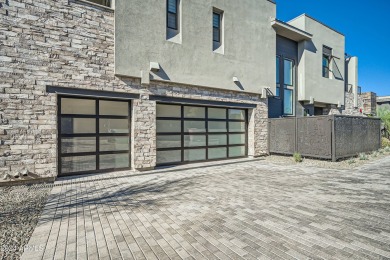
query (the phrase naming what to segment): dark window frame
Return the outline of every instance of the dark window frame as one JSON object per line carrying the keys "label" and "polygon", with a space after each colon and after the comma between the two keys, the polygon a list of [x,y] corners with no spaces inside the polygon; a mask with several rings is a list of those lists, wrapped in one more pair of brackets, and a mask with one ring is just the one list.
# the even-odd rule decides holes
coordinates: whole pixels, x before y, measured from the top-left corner
{"label": "dark window frame", "polygon": [[[213,17],[212,15],[213,21],[213,42],[220,43],[222,43],[221,26],[222,24],[222,14],[221,12],[213,11]],[[214,23],[214,16],[218,16],[218,26],[215,26]],[[214,34],[215,36],[214,31],[217,30],[218,32],[218,40],[215,39]]]}
{"label": "dark window frame", "polygon": [[[167,27],[168,29],[177,30],[178,30],[178,8],[179,0],[167,0],[167,13],[166,17]],[[175,26],[173,27],[169,26],[169,16],[172,15],[175,17]],[[169,2],[171,1],[175,1],[175,12],[170,11],[169,8]]]}
{"label": "dark window frame", "polygon": [[[330,78],[330,58],[327,54],[323,54],[322,61],[322,76],[325,78]],[[326,59],[327,65],[324,64],[325,62]]]}
{"label": "dark window frame", "polygon": [[105,7],[112,8],[112,0],[103,0],[97,1],[99,0],[85,0],[92,3],[93,4],[100,5]]}
{"label": "dark window frame", "polygon": [[[161,101],[156,104],[180,106],[181,116],[179,117],[157,117],[156,120],[178,120],[181,124],[181,128],[180,132],[168,132],[158,133],[156,130],[156,138],[159,136],[181,136],[181,145],[176,147],[162,148],[157,147],[156,151],[180,151],[181,155],[180,161],[178,162],[157,163],[157,166],[164,166],[186,164],[199,162],[214,161],[226,160],[240,158],[246,158],[248,155],[248,109],[230,107],[210,106],[187,104],[174,104],[167,102],[161,102]],[[198,121],[205,122],[205,132],[196,132],[192,133],[184,131],[184,121]],[[191,147],[185,146],[184,137],[189,135],[201,135],[206,137],[205,146],[197,146]],[[195,150],[198,149],[205,149],[205,160],[187,161],[184,160],[185,156],[184,154],[185,150]],[[190,118],[184,116],[184,107],[201,107],[205,108],[205,118]],[[209,118],[208,113],[209,108],[219,108],[226,109],[226,119]],[[226,158],[209,159],[209,148],[226,148]],[[208,125],[209,122],[226,122],[226,132],[209,132]],[[226,135],[227,140],[226,145],[209,145],[209,136],[213,135]],[[244,144],[230,144],[229,137],[230,134],[245,134],[245,140]],[[244,147],[245,151],[244,156],[231,157],[229,153],[229,147]],[[245,127],[244,131],[229,131],[229,122],[245,122]],[[229,109],[245,111],[244,119],[229,119]]]}
{"label": "dark window frame", "polygon": [[[57,125],[58,132],[57,145],[57,171],[59,177],[65,176],[100,173],[121,170],[131,170],[131,100],[127,99],[106,98],[94,97],[86,97],[62,94],[57,95],[58,102]],[[86,118],[95,119],[95,133],[63,134],[62,131],[61,118]],[[62,150],[62,138],[70,138],[73,137],[96,137],[96,147],[94,152],[63,153]],[[90,100],[95,100],[95,114],[62,114],[61,111],[62,98],[78,99],[83,100],[87,99]],[[62,158],[71,157],[78,157],[86,156],[96,156],[96,161],[95,170],[62,173]],[[128,116],[104,115],[99,115],[99,101],[102,100],[124,102],[128,103]],[[128,133],[100,133],[99,126],[99,118],[112,119],[124,119],[128,120]],[[100,151],[100,137],[129,137],[129,150],[107,151]],[[110,168],[100,169],[100,155],[109,155],[112,154],[128,154],[129,158],[129,167],[119,168]]]}
{"label": "dark window frame", "polygon": [[[283,64],[283,115],[286,116],[293,116],[295,113],[296,93],[296,77],[295,68],[296,70],[295,60],[291,58],[285,57],[282,58]],[[285,113],[285,94],[286,90],[290,91],[292,92],[291,113]],[[286,84],[284,74],[285,76],[285,61],[287,61],[291,62],[291,81],[292,85]]]}

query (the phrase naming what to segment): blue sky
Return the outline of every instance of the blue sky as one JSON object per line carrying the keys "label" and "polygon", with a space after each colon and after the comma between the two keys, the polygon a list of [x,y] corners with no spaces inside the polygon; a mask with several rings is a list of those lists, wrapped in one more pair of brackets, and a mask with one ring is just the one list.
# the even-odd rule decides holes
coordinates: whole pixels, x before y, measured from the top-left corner
{"label": "blue sky", "polygon": [[390,12],[390,0],[378,0],[374,1],[358,0],[276,0],[277,4],[277,18],[286,22],[303,13],[310,15],[333,28],[343,33],[346,37],[346,52],[351,55],[359,57],[359,85],[363,87],[363,91],[372,91],[381,96],[386,95],[390,95],[390,24],[389,20]]}

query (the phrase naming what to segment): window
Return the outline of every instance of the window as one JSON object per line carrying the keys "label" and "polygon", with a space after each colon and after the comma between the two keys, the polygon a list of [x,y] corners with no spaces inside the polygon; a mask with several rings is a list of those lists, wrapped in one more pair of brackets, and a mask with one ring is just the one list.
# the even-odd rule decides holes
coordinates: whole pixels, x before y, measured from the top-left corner
{"label": "window", "polygon": [[167,0],[167,26],[169,29],[178,30],[178,0]]}
{"label": "window", "polygon": [[329,75],[330,69],[330,62],[332,55],[332,49],[328,47],[324,46],[323,45],[323,50],[322,67],[322,73],[323,77],[328,78],[330,77],[330,73]]}
{"label": "window", "polygon": [[112,0],[87,0],[87,1],[97,4],[102,5],[108,7],[112,7]]}
{"label": "window", "polygon": [[275,96],[279,97],[280,95],[280,58],[278,55],[276,58],[276,92]]}
{"label": "window", "polygon": [[213,41],[216,42],[220,43],[221,41],[221,14],[214,12],[213,13]]}
{"label": "window", "polygon": [[222,54],[224,53],[223,38],[224,38],[223,31],[223,11],[222,11],[218,9],[213,9],[212,18],[212,39],[213,39],[212,43],[213,51]]}
{"label": "window", "polygon": [[283,73],[284,77],[283,83],[284,81],[283,100],[284,100],[283,104],[283,110],[285,115],[293,115],[294,107],[293,109],[294,99],[294,70],[293,72],[294,65],[293,61],[288,59],[284,59],[283,64],[284,64],[283,68],[284,74]]}

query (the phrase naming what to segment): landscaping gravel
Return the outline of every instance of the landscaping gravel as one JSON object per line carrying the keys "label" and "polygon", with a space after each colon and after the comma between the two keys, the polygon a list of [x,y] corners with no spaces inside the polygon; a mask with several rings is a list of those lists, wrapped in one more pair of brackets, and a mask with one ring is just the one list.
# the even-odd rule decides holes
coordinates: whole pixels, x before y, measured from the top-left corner
{"label": "landscaping gravel", "polygon": [[272,155],[270,156],[264,157],[265,160],[279,165],[291,165],[298,164],[302,166],[313,167],[317,167],[331,169],[352,169],[363,165],[368,163],[385,157],[390,155],[390,148],[386,149],[381,149],[380,152],[376,152],[368,154],[362,154],[362,156],[358,156],[350,158],[343,159],[336,162],[334,162],[327,160],[323,160],[307,158],[303,157],[303,161],[299,163],[300,162],[295,162],[293,156]]}
{"label": "landscaping gravel", "polygon": [[0,187],[0,259],[19,259],[33,232],[51,189],[51,185],[43,184],[38,185],[22,186]]}

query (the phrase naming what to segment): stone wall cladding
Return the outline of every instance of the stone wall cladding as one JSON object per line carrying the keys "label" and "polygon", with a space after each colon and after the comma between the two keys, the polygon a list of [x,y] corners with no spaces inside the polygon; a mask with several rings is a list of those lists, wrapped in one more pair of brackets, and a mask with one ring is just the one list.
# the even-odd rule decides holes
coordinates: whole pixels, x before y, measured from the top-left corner
{"label": "stone wall cladding", "polygon": [[[263,128],[267,117],[267,102],[258,95],[152,81],[150,85],[140,85],[140,79],[116,77],[114,73],[114,14],[112,10],[72,0],[0,0],[0,162],[0,175],[5,173],[13,175],[26,169],[31,173],[41,177],[57,176],[56,162],[57,154],[57,128],[56,124],[57,108],[57,95],[46,93],[46,86],[53,86],[133,93],[138,93],[146,99],[133,102],[133,113],[137,109],[143,114],[136,118],[144,123],[153,119],[155,102],[147,100],[147,95],[158,95],[235,102],[256,103],[258,107],[254,114],[256,127],[253,131],[253,156],[266,153],[267,126]],[[144,128],[135,124],[132,151],[135,155],[132,164],[135,168],[150,168],[155,164],[155,130],[151,124]]]}
{"label": "stone wall cladding", "polygon": [[354,107],[354,93],[345,92],[345,105],[343,109],[338,108],[334,104],[323,110],[324,115],[333,114],[339,114],[353,116],[359,116],[376,115],[376,94],[372,92],[363,93],[358,96],[358,107]]}

